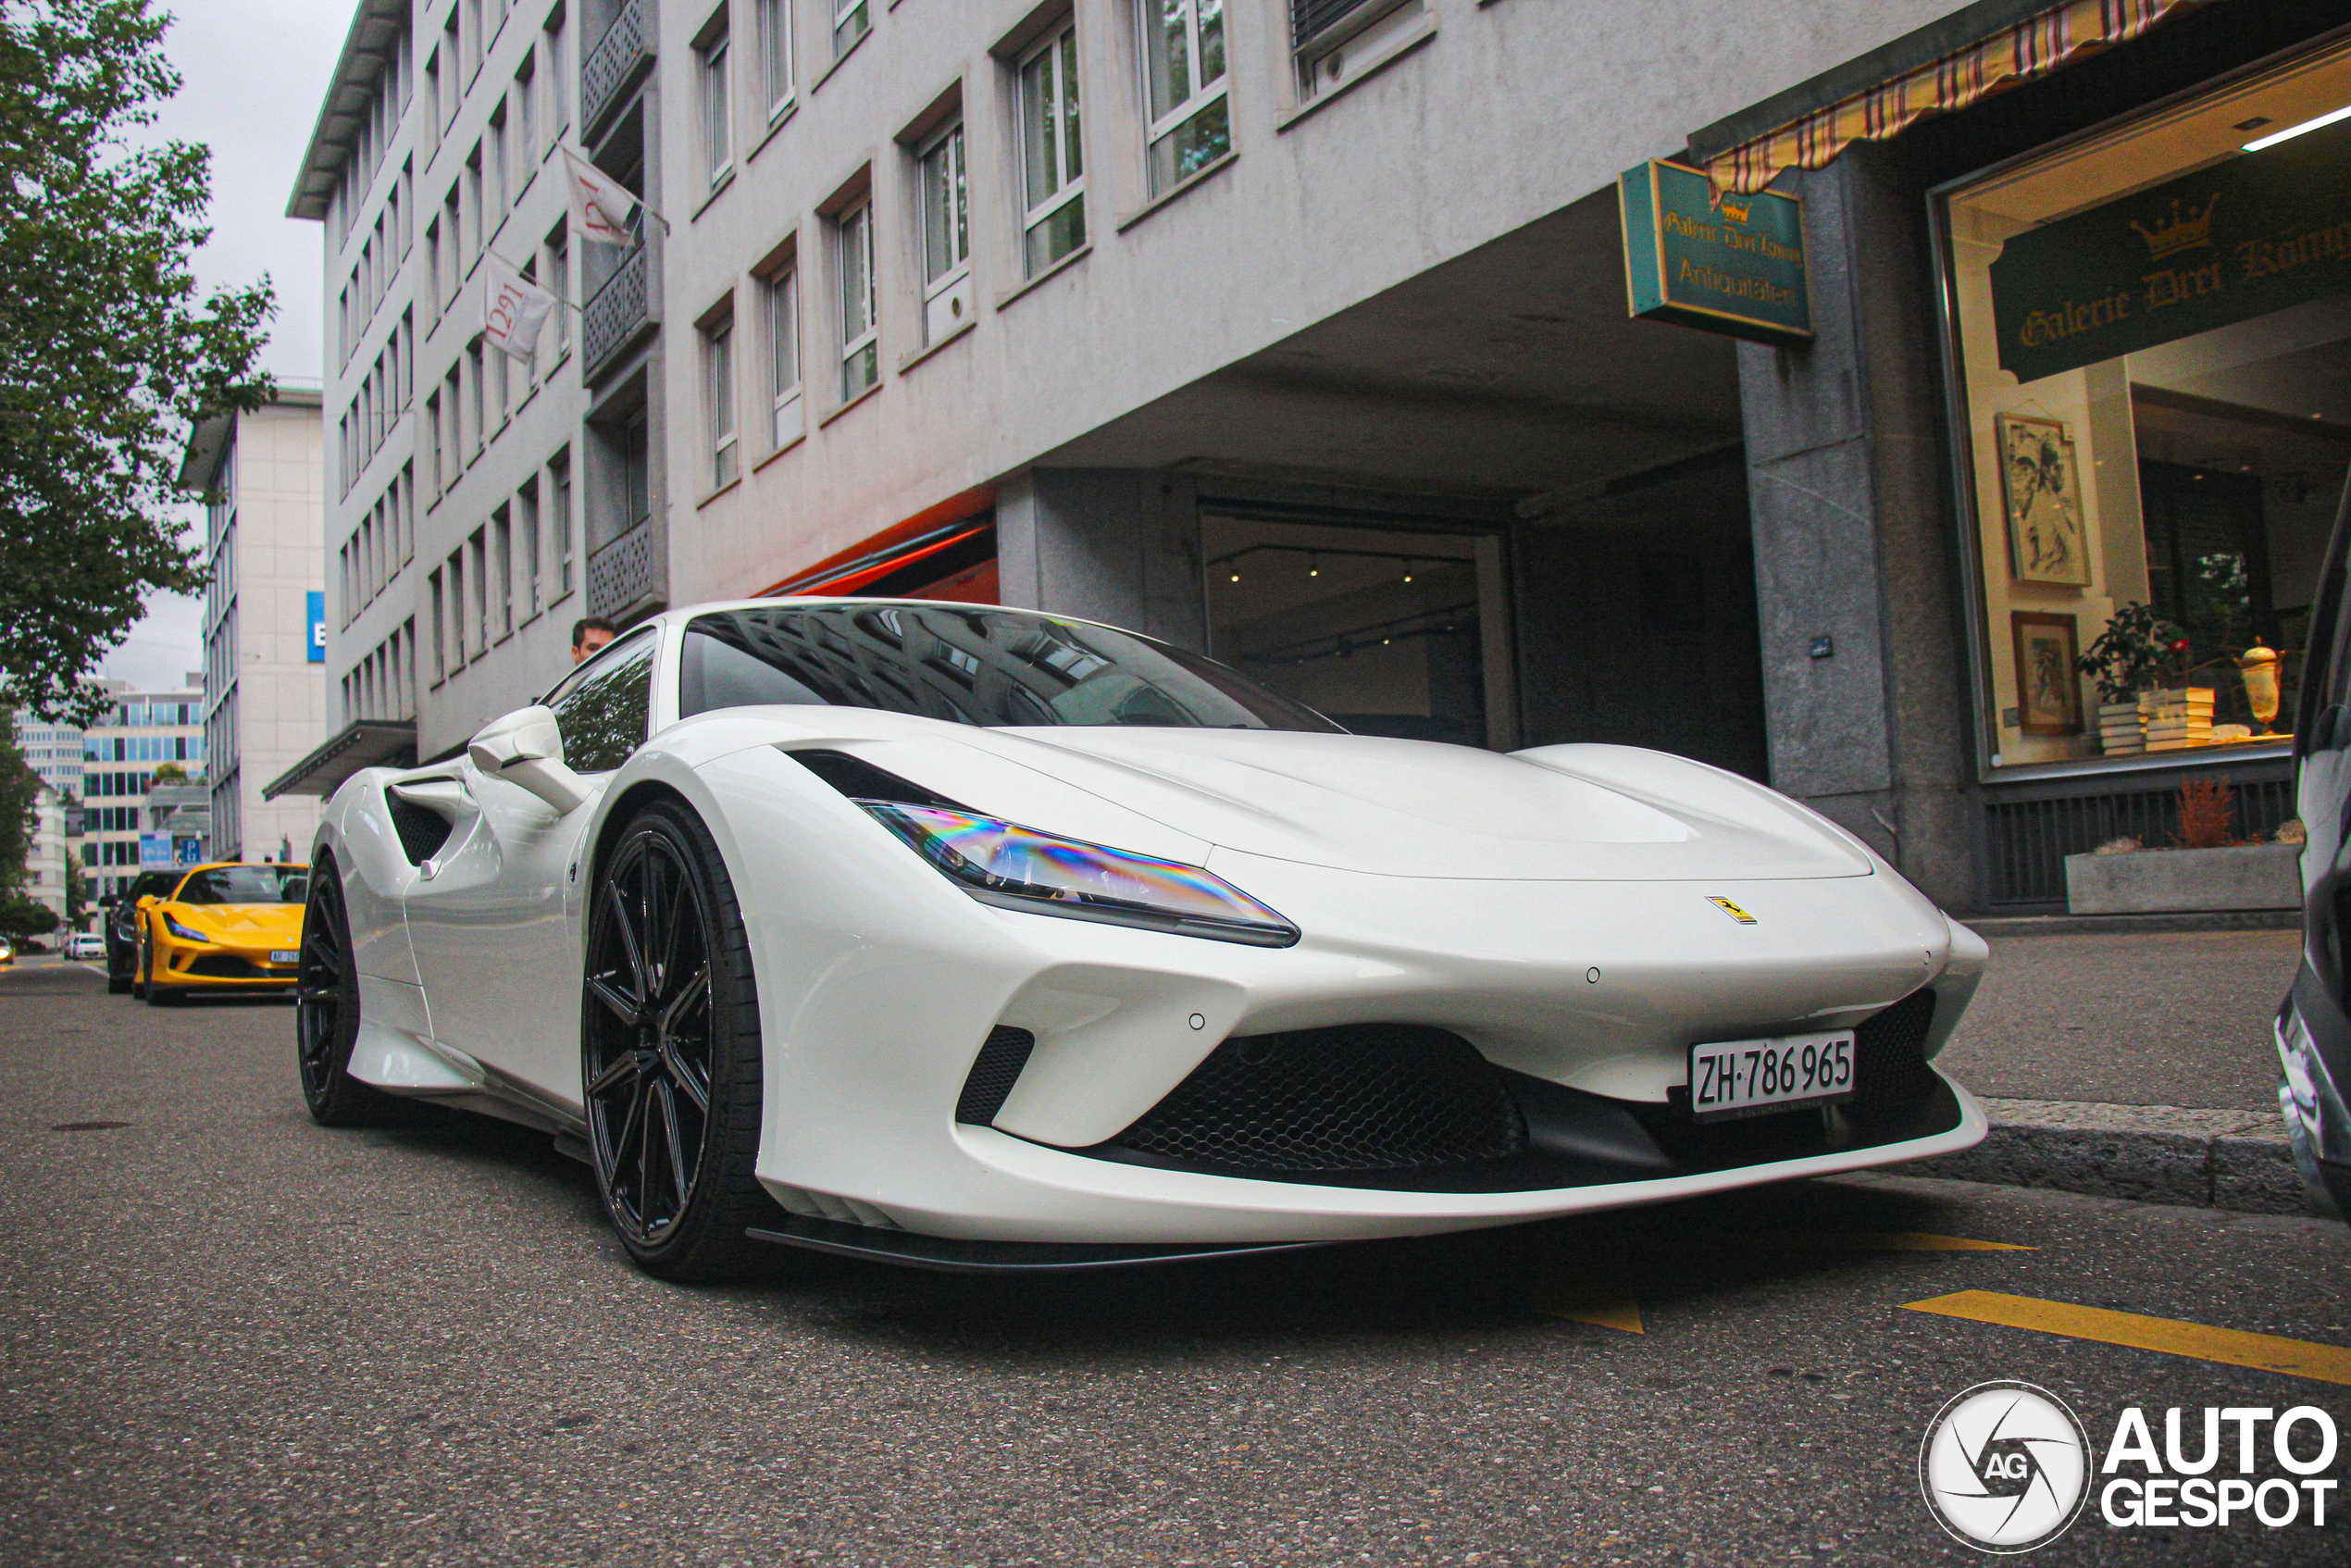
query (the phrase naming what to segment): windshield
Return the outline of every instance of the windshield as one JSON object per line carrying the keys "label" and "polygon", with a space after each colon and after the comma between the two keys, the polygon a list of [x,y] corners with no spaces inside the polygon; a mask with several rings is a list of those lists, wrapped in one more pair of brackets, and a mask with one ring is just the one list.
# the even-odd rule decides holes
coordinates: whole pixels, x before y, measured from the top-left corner
{"label": "windshield", "polygon": [[267,865],[241,865],[206,868],[193,873],[180,887],[176,902],[191,904],[243,904],[303,903],[306,898],[309,872],[306,866]]}
{"label": "windshield", "polygon": [[680,716],[730,707],[769,704],[819,704],[873,708],[981,726],[1133,726],[1339,731],[1328,719],[1211,660],[1134,634],[1026,612],[950,604],[780,605],[700,615],[689,624],[682,651]]}

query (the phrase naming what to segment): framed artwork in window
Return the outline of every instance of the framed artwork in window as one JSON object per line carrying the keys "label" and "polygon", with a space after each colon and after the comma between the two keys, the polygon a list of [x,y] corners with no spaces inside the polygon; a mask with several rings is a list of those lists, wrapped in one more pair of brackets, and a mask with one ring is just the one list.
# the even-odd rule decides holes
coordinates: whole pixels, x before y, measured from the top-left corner
{"label": "framed artwork in window", "polygon": [[2000,413],[1995,417],[1996,440],[2001,468],[2002,494],[2009,541],[2012,576],[2020,582],[2085,587],[2092,581],[2078,465],[2073,442],[2063,421]]}
{"label": "framed artwork in window", "polygon": [[2015,610],[2010,614],[2021,732],[2027,736],[2048,737],[2079,734],[2083,728],[2081,679],[2076,662],[2078,653],[2076,622],[2071,615]]}

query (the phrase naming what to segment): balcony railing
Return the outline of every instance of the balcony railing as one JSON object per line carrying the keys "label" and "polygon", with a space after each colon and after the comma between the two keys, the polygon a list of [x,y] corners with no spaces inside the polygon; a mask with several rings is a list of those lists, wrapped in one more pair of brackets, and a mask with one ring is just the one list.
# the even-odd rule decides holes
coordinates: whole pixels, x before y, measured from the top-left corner
{"label": "balcony railing", "polygon": [[616,268],[582,309],[583,376],[592,380],[607,362],[631,343],[649,320],[648,256],[641,245],[627,254]]}
{"label": "balcony railing", "polygon": [[608,112],[615,107],[653,59],[647,0],[624,0],[609,27],[581,62],[581,132],[583,142],[590,142],[602,133]]}
{"label": "balcony railing", "polygon": [[589,614],[616,619],[660,602],[664,597],[665,585],[653,546],[654,526],[649,517],[591,554],[588,573]]}

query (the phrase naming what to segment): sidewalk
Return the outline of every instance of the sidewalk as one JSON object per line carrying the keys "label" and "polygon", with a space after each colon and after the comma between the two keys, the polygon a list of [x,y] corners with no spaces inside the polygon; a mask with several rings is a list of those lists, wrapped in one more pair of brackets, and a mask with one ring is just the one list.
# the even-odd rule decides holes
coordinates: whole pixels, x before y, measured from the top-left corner
{"label": "sidewalk", "polygon": [[1917,1166],[1919,1173],[2141,1200],[2269,1213],[2303,1213],[2302,1192],[2277,1111],[2278,1068],[2270,1027],[2297,964],[2300,936],[2291,929],[1993,936],[1991,966],[1969,1014],[1937,1064],[1985,1101],[1994,1133],[1974,1151]]}

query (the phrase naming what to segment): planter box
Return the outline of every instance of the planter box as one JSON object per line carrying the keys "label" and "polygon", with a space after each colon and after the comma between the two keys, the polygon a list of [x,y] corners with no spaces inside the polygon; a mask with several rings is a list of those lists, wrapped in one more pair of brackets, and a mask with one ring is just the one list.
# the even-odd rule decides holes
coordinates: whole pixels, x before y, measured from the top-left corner
{"label": "planter box", "polygon": [[2077,854],[2065,857],[2069,912],[2079,915],[2297,909],[2303,902],[2299,864],[2302,845],[2263,844],[2205,850],[2158,850],[2110,855]]}

